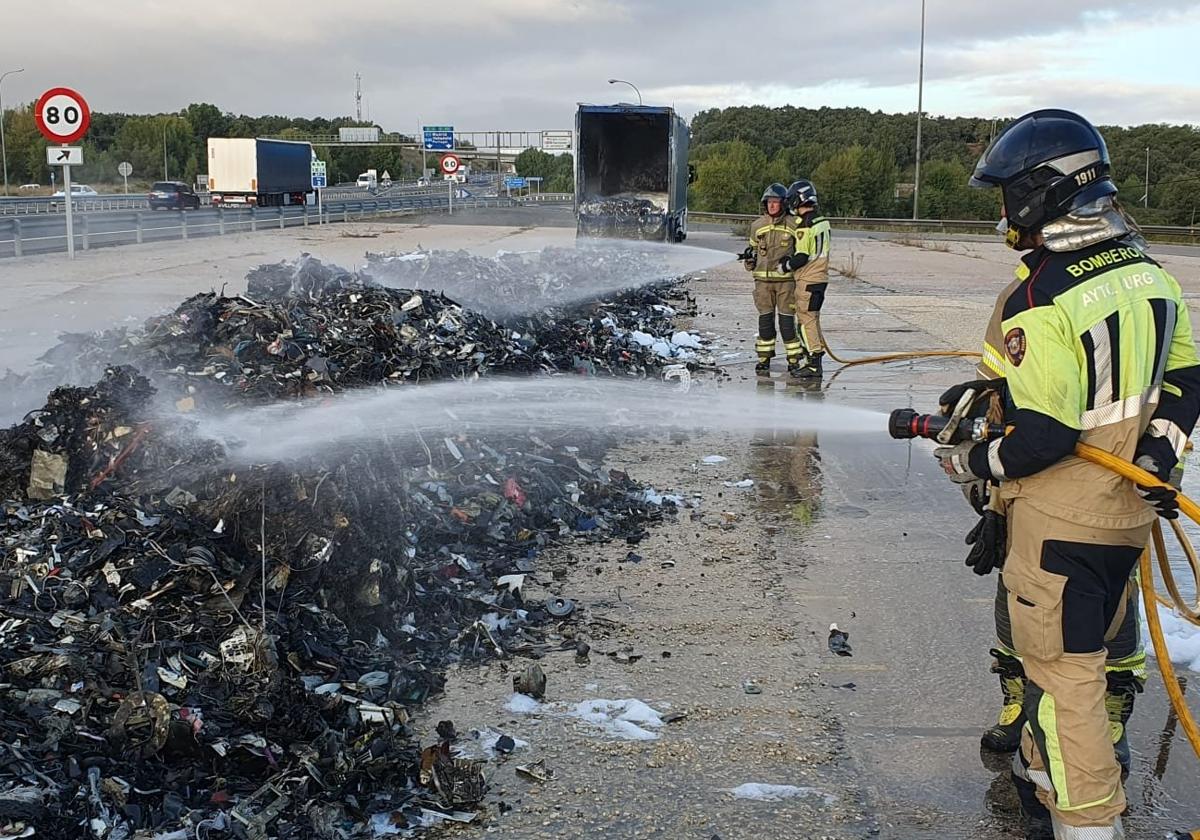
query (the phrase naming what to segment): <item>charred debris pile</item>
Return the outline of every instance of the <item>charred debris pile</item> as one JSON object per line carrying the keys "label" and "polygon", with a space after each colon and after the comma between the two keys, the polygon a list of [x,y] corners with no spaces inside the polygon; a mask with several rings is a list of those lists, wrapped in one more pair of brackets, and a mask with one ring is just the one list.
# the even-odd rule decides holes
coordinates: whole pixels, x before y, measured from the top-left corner
{"label": "charred debris pile", "polygon": [[[514,301],[497,322],[433,290],[380,284],[307,258],[254,270],[245,295],[199,294],[138,330],[69,336],[44,358],[43,374],[63,380],[92,368],[103,372],[91,386],[59,386],[22,422],[0,433],[0,808],[0,837],[90,837],[114,840],[209,838],[356,838],[398,834],[478,804],[485,786],[479,765],[456,759],[445,742],[425,749],[407,725],[410,710],[440,688],[445,665],[484,656],[544,655],[562,645],[543,605],[521,601],[520,575],[535,573],[538,555],[553,544],[623,538],[635,542],[672,506],[651,504],[633,478],[602,466],[605,440],[537,434],[406,436],[326,452],[309,441],[287,462],[239,466],[198,430],[203,415],[254,405],[310,400],[356,388],[417,387],[428,381],[491,375],[589,372],[646,377],[677,361],[634,338],[645,333],[670,341],[674,316],[692,305],[677,281],[589,300],[554,298],[551,271],[537,281],[550,306],[536,310],[513,270],[493,271],[491,290],[447,289],[464,298]],[[488,283],[485,263],[445,253],[422,258],[469,267],[480,284]]]}

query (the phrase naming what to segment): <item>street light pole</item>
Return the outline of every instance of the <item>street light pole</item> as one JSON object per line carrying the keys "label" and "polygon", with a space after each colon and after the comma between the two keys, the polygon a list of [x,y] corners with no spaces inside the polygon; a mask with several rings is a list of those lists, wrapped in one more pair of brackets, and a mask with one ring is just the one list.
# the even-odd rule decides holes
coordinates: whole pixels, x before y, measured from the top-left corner
{"label": "street light pole", "polygon": [[923,77],[926,7],[926,0],[922,0],[921,11],[921,28],[918,90],[918,106],[917,119],[915,172],[914,179],[913,217],[915,221],[919,216],[919,199],[922,147],[923,88]]}
{"label": "street light pole", "polygon": [[639,89],[631,82],[619,79],[609,79],[608,84],[624,84],[633,88],[638,97],[638,103],[641,107],[643,103],[642,96]]}
{"label": "street light pole", "polygon": [[1150,148],[1149,145],[1146,149],[1146,169],[1145,184],[1144,207],[1148,208],[1149,204],[1150,174]]}
{"label": "street light pole", "polygon": [[[4,137],[4,110],[2,100],[0,96],[0,156],[3,160],[3,173],[4,193],[6,197],[9,193],[9,188],[6,149]],[[25,68],[17,68],[19,69],[10,70],[0,74],[0,85],[6,76],[17,73],[23,72]]]}

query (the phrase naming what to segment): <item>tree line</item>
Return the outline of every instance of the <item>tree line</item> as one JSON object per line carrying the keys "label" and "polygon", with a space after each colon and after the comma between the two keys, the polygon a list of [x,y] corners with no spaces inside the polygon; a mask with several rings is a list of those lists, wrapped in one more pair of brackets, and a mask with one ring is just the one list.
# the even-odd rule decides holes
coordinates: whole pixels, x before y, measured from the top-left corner
{"label": "tree line", "polygon": [[[176,180],[193,183],[199,173],[205,175],[208,137],[252,137],[275,136],[286,139],[315,135],[336,135],[339,128],[360,125],[352,117],[305,118],[270,115],[255,117],[228,113],[209,103],[194,103],[175,113],[146,115],[93,112],[88,133],[80,143],[84,148],[84,164],[72,174],[78,182],[119,184],[118,165],[124,160],[132,164],[134,181],[141,183],[157,180]],[[31,104],[5,111],[3,115],[10,185],[31,183],[50,184],[50,168],[46,162],[46,140],[38,133]],[[396,179],[419,177],[423,163],[420,151],[395,147],[315,147],[317,156],[329,163],[329,182],[352,181],[369,167],[388,172]]]}
{"label": "tree line", "polygon": [[[757,106],[704,110],[692,120],[692,160],[698,171],[688,204],[695,209],[713,212],[757,212],[762,189],[774,180],[787,184],[799,177],[809,178],[816,185],[826,213],[837,216],[906,217],[912,214],[912,187],[915,171],[916,114],[887,114],[859,108],[771,108]],[[1200,204],[1200,128],[1188,125],[1145,125],[1134,127],[1101,127],[1113,162],[1113,173],[1126,205],[1141,205],[1148,191],[1149,208],[1136,207],[1135,215],[1145,223],[1194,225]],[[966,183],[977,159],[1010,118],[926,118],[924,122],[919,215],[925,218],[993,219],[998,215],[999,199],[997,192],[972,189]],[[1149,189],[1146,178],[1147,148],[1150,165]]]}

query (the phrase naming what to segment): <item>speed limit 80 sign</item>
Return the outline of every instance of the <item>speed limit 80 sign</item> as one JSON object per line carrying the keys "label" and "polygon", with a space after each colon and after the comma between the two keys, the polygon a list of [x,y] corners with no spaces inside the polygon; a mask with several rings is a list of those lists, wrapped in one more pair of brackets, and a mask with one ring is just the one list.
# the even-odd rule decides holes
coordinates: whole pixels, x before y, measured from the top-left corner
{"label": "speed limit 80 sign", "polygon": [[35,121],[40,132],[49,142],[65,144],[79,140],[86,132],[90,122],[90,110],[86,102],[79,93],[69,88],[57,87],[44,92],[35,105]]}

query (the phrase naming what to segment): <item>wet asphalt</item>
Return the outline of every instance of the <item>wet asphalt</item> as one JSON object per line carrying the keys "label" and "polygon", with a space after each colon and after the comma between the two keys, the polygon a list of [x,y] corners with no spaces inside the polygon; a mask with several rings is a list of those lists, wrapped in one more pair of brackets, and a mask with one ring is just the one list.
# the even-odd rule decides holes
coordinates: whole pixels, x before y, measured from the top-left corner
{"label": "wet asphalt", "polygon": [[[643,555],[673,562],[669,571],[621,563],[628,546],[576,550],[547,581],[547,591],[578,598],[583,619],[573,630],[599,650],[629,646],[648,656],[639,663],[615,666],[605,658],[582,665],[551,657],[547,663],[555,712],[517,716],[502,709],[511,692],[504,664],[452,673],[445,697],[417,720],[418,731],[447,716],[464,726],[498,726],[531,742],[521,761],[544,759],[558,770],[558,780],[532,785],[514,774],[513,760],[492,763],[495,791],[481,827],[456,830],[456,835],[719,838],[760,837],[1021,838],[1007,758],[980,753],[979,736],[999,710],[998,683],[989,672],[995,578],[979,578],[964,566],[963,538],[975,516],[936,467],[929,443],[890,441],[881,418],[879,436],[843,435],[832,429],[762,436],[748,418],[746,435],[697,435],[685,441],[637,440],[613,456],[618,465],[640,479],[698,498],[698,515],[735,517],[728,533],[712,530],[692,536],[688,514],[653,531]],[[901,406],[931,411],[941,390],[973,376],[969,360],[941,359],[828,371],[821,387],[804,389],[754,378],[748,337],[755,317],[741,270],[727,265],[695,280],[701,312],[694,325],[726,353],[727,388],[789,400],[818,400],[887,412]],[[1182,736],[1155,670],[1129,727],[1135,764],[1127,785],[1129,837],[1164,837],[1169,830],[1200,826],[1200,763]],[[946,346],[937,337],[871,301],[888,290],[886,279],[841,280],[824,313],[829,340],[847,353]],[[560,713],[576,701],[613,696],[642,698],[658,708],[690,710],[689,717],[660,731],[652,743],[607,740]],[[748,803],[730,796],[730,788],[747,781],[796,784],[819,792],[782,803]],[[713,480],[693,464],[707,450],[729,456],[723,478],[751,477],[756,486],[735,500],[728,489],[714,499]],[[833,657],[824,644],[830,622],[849,632],[854,656]],[[688,244],[729,250],[732,240],[720,232],[698,232]],[[727,585],[713,589],[710,555],[716,553]],[[759,683],[763,694],[747,697],[739,688],[746,678]],[[1200,710],[1193,673],[1188,684],[1192,709]],[[927,308],[945,303],[931,292]]]}
{"label": "wet asphalt", "polygon": [[[564,594],[579,600],[579,620],[553,629],[558,643],[587,638],[593,653],[581,664],[569,653],[550,653],[541,660],[551,680],[545,711],[530,715],[505,711],[516,661],[454,670],[444,695],[413,721],[428,744],[437,719],[453,718],[461,732],[490,725],[529,742],[507,761],[488,757],[493,790],[477,825],[452,829],[455,837],[839,838],[1020,838],[1005,759],[979,754],[978,737],[999,709],[998,685],[988,671],[994,579],[979,579],[963,566],[963,539],[975,516],[935,467],[928,444],[890,441],[882,424],[878,436],[847,436],[829,428],[773,435],[755,433],[749,401],[746,433],[638,437],[615,451],[609,463],[661,489],[681,493],[695,505],[651,532],[643,545],[575,546],[549,558],[530,585],[531,595]],[[813,399],[888,412],[897,406],[931,410],[944,387],[973,377],[970,361],[935,360],[827,371],[821,388],[803,389],[755,379],[751,351],[755,317],[743,271],[731,263],[698,276],[692,286],[702,310],[694,324],[726,357],[724,389],[802,403]],[[901,258],[928,260],[927,279],[902,288],[881,272],[837,281],[824,314],[829,341],[848,354],[947,346],[946,337],[926,330],[927,318],[943,311],[970,335],[981,333],[991,292],[982,289],[966,311],[951,297],[957,278],[938,267],[943,255],[895,247]],[[1135,764],[1128,785],[1130,838],[1158,838],[1173,828],[1200,828],[1200,762],[1181,735],[1155,670],[1130,727]],[[654,741],[614,741],[565,713],[573,704],[595,698],[636,698],[683,718],[660,728]],[[729,791],[747,782],[796,785],[802,794],[779,803],[737,799]],[[526,229],[570,224],[561,207],[486,220]],[[742,243],[716,228],[694,230],[687,244],[734,253]],[[824,642],[831,621],[850,633],[853,657],[834,657]],[[540,783],[518,775],[515,767],[544,758],[556,777]],[[911,318],[877,303],[888,295],[916,301]],[[1187,695],[1200,715],[1200,674],[1187,674]],[[850,245],[881,261],[877,234]],[[1200,498],[1200,469],[1189,470],[1184,488]],[[729,459],[718,467],[704,468],[699,460],[714,451]],[[746,477],[756,483],[745,491],[723,486]],[[608,657],[627,648],[641,658]],[[452,224],[480,224],[465,213]]]}

